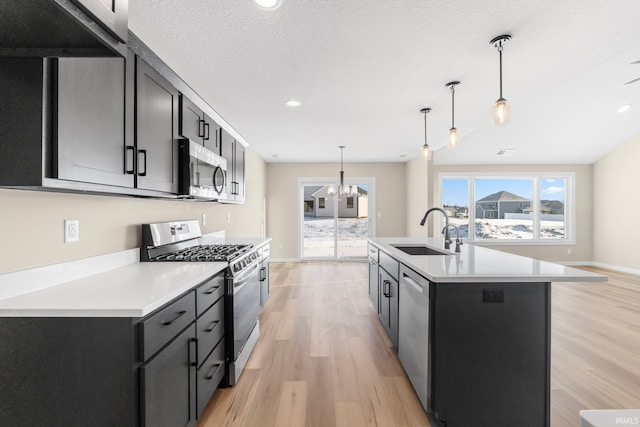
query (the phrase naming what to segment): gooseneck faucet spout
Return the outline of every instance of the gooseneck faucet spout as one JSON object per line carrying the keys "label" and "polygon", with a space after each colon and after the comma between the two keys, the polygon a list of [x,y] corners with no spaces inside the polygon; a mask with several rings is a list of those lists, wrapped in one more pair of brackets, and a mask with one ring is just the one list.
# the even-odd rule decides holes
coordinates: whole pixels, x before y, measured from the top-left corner
{"label": "gooseneck faucet spout", "polygon": [[440,211],[444,216],[446,225],[444,230],[445,240],[445,249],[449,249],[452,242],[450,237],[449,230],[449,219],[447,214],[445,210],[439,207],[433,207],[428,209],[425,214],[420,223],[421,226],[424,226],[425,223],[429,214],[434,211]]}

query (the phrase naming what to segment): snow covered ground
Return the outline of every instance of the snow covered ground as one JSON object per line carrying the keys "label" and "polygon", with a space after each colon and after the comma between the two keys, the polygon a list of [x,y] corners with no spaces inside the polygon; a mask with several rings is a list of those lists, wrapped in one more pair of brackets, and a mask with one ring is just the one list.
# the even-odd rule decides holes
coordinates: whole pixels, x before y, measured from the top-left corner
{"label": "snow covered ground", "polygon": [[[475,238],[494,239],[531,239],[533,236],[533,228],[532,221],[521,219],[476,219]],[[541,221],[541,228],[540,230],[541,238],[548,238],[553,239],[564,238],[564,221]],[[455,218],[450,218],[450,223],[457,225],[463,238],[468,238],[469,229],[467,219]]]}
{"label": "snow covered ground", "polygon": [[[304,257],[334,257],[334,218],[305,218],[304,225]],[[368,218],[338,218],[338,253],[340,257],[366,257],[367,253],[368,223]]]}

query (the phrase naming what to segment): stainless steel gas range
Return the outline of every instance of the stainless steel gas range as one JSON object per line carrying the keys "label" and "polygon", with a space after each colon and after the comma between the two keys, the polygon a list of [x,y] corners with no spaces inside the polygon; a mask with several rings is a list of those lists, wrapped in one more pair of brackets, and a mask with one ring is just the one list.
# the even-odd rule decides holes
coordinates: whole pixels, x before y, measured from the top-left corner
{"label": "stainless steel gas range", "polygon": [[223,244],[214,239],[203,237],[197,220],[180,221],[146,224],[142,224],[142,237],[140,257],[141,262],[229,262],[225,272],[225,311],[227,367],[227,385],[235,385],[259,337],[260,291],[260,257],[255,247],[250,244]]}

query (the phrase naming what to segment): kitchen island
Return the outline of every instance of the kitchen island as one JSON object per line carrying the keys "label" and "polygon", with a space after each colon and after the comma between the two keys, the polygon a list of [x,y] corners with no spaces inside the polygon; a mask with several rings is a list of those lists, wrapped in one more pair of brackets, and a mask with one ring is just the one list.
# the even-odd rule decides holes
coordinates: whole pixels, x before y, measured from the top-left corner
{"label": "kitchen island", "polygon": [[[434,425],[450,427],[463,426],[548,426],[550,421],[550,338],[551,282],[606,281],[606,276],[467,244],[462,245],[458,254],[453,248],[445,250],[442,238],[375,238],[369,240],[370,283],[369,295],[380,319],[397,349],[400,360],[417,394]],[[427,255],[412,255],[408,253],[431,253]]]}

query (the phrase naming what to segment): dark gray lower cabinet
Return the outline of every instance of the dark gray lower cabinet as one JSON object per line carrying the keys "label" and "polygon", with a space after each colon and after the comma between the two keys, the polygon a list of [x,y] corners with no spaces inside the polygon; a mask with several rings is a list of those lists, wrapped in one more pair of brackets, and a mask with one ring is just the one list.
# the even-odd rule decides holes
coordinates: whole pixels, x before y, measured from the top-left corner
{"label": "dark gray lower cabinet", "polygon": [[261,307],[264,307],[270,295],[270,276],[269,272],[270,252],[270,246],[268,245],[262,248],[262,260],[260,266],[260,292],[261,290],[260,303]]}
{"label": "dark gray lower cabinet", "polygon": [[378,263],[371,258],[369,258],[369,298],[373,305],[375,311],[379,313],[379,282],[378,267]]}
{"label": "dark gray lower cabinet", "polygon": [[[0,318],[0,387],[0,424],[15,427],[52,426],[79,427],[91,426],[102,427],[180,427],[193,426],[225,374],[224,301],[219,283],[225,274],[219,274],[143,318]],[[202,312],[197,308],[196,299],[201,301]]]}
{"label": "dark gray lower cabinet", "polygon": [[165,348],[140,368],[141,388],[141,413],[142,425],[148,427],[169,427],[194,425],[196,420],[195,398],[196,394],[195,379],[197,358],[196,353],[196,329],[193,323]]}
{"label": "dark gray lower cabinet", "polygon": [[398,345],[398,321],[399,287],[397,279],[382,268],[379,268],[379,281],[380,303],[378,316],[390,339],[396,349]]}

